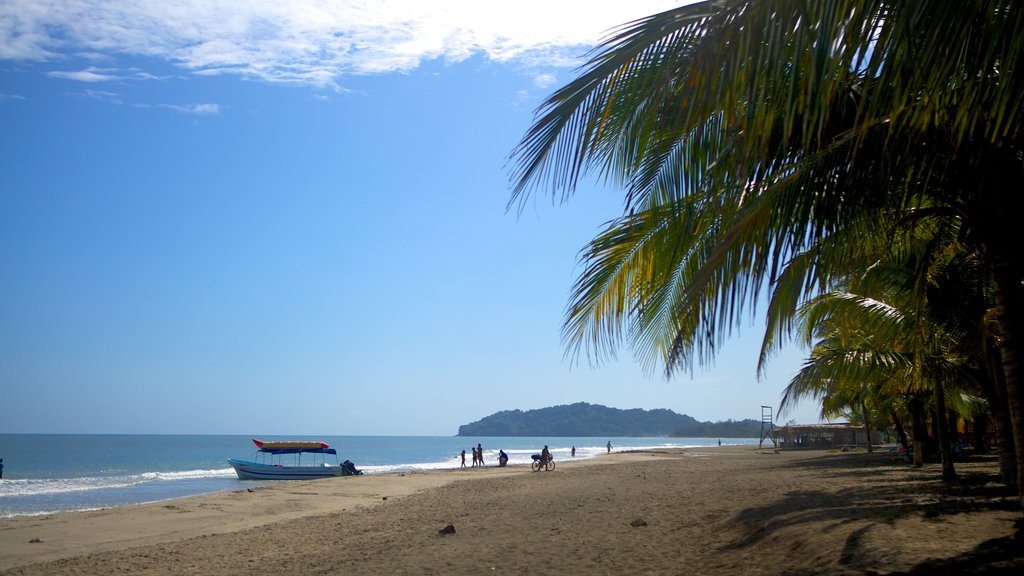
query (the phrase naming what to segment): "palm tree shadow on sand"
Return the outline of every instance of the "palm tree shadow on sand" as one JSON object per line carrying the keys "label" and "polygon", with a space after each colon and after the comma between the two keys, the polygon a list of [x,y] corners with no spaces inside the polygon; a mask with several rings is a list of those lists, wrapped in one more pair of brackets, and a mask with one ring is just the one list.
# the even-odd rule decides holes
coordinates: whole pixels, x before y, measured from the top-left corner
{"label": "palm tree shadow on sand", "polygon": [[[928,559],[901,573],[884,569],[885,560],[875,558],[864,542],[869,533],[879,525],[894,525],[897,520],[918,517],[927,522],[940,523],[954,515],[994,511],[1019,512],[1019,506],[1013,494],[988,466],[985,470],[959,469],[959,480],[951,484],[941,482],[941,472],[937,466],[914,469],[896,461],[891,454],[841,454],[783,464],[778,473],[783,473],[788,469],[815,469],[817,474],[856,479],[857,485],[834,492],[812,489],[791,491],[779,501],[741,511],[732,520],[746,533],[739,540],[719,548],[723,552],[743,549],[763,541],[777,531],[812,523],[833,526],[864,524],[847,535],[837,561],[844,574],[875,574],[880,573],[913,575],[956,574],[1024,574],[1024,543],[1012,535],[986,540],[967,552],[948,558]],[[780,572],[789,576],[815,574],[836,574],[836,565],[816,569]],[[991,462],[994,457],[973,457],[974,462]]]}

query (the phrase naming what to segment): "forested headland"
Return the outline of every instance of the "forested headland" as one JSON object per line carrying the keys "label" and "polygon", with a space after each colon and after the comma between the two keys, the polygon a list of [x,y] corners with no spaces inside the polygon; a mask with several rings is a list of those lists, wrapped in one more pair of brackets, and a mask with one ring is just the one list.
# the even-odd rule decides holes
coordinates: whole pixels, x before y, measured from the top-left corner
{"label": "forested headland", "polygon": [[620,409],[581,402],[572,404],[529,410],[505,410],[459,427],[458,436],[513,436],[536,437],[548,436],[565,437],[575,436],[644,437],[712,437],[735,438],[759,437],[761,422],[750,419],[737,421],[731,420],[720,422],[701,422],[690,416],[665,409]]}

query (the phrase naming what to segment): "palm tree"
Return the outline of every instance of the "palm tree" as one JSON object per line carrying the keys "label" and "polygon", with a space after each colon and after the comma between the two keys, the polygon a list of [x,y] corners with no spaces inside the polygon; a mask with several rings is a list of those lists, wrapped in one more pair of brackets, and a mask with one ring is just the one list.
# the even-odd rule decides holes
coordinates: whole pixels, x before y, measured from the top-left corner
{"label": "palm tree", "polygon": [[963,236],[992,269],[1005,395],[1016,448],[1018,493],[1024,505],[1024,368],[1021,339],[1024,320],[1024,260],[1015,248],[1014,215],[1008,210],[1024,177],[1022,134],[1024,75],[1019,70],[1024,52],[1024,4],[1011,0],[962,2],[878,0],[792,1],[714,0],[681,7],[626,25],[600,46],[577,79],[556,92],[538,112],[538,117],[515,151],[513,205],[540,187],[565,200],[583,175],[597,173],[626,190],[626,211],[582,253],[584,265],[568,310],[564,332],[570,349],[601,357],[627,341],[648,365],[663,364],[668,374],[712,358],[717,345],[756,307],[760,290],[782,279],[787,291],[772,294],[777,313],[772,330],[788,331],[799,303],[826,289],[843,258],[834,251],[815,252],[816,244],[840,233],[850,238],[877,214],[892,218],[919,208],[958,224]]}
{"label": "palm tree", "polygon": [[845,295],[834,293],[823,296],[807,306],[806,337],[813,345],[810,356],[785,389],[780,405],[781,414],[794,407],[801,398],[814,398],[821,403],[821,416],[829,420],[845,415],[850,422],[859,421],[869,439],[867,451],[871,452],[870,433],[871,416],[869,406],[877,404],[883,384],[895,378],[901,367],[892,365],[892,351],[879,349],[871,344],[871,336],[863,332],[858,324],[836,319],[822,312],[823,308],[842,302]]}
{"label": "palm tree", "polygon": [[[951,434],[947,425],[946,391],[956,389],[963,376],[960,365],[949,349],[959,336],[945,331],[933,319],[930,307],[918,305],[919,299],[914,294],[913,269],[904,262],[894,265],[880,259],[849,282],[854,291],[830,292],[817,297],[801,308],[799,316],[805,332],[804,339],[813,346],[811,356],[787,387],[782,400],[782,408],[788,408],[802,397],[817,397],[822,399],[823,410],[852,409],[860,413],[858,419],[867,427],[870,422],[869,407],[877,407],[896,397],[911,395],[920,406],[925,395],[935,400],[933,421],[938,431],[938,443],[943,465],[943,479],[948,482],[956,479],[951,446]],[[917,447],[926,439],[919,432],[915,434],[915,464],[920,466],[922,453]]]}

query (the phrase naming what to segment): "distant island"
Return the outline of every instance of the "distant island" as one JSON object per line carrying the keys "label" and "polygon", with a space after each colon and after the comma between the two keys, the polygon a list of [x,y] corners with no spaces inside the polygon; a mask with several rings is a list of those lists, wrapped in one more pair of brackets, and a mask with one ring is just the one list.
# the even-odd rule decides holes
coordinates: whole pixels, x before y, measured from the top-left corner
{"label": "distant island", "polygon": [[666,409],[620,409],[580,402],[573,404],[524,411],[520,410],[508,410],[499,412],[472,423],[459,426],[458,436],[561,437],[577,436],[586,437],[700,437],[741,438],[759,437],[761,422],[751,419],[737,421],[701,422],[689,416]]}

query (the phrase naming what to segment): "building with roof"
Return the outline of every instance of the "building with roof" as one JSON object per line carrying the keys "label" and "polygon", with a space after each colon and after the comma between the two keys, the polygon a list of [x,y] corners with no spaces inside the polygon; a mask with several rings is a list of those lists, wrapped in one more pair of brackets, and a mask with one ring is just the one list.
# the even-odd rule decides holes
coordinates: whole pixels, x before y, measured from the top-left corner
{"label": "building with roof", "polygon": [[[867,446],[868,437],[862,426],[857,426],[846,423],[829,424],[789,425],[776,429],[776,435],[779,449],[825,449],[847,447]],[[875,445],[883,443],[883,436],[881,431],[872,430],[870,436],[870,442]]]}

